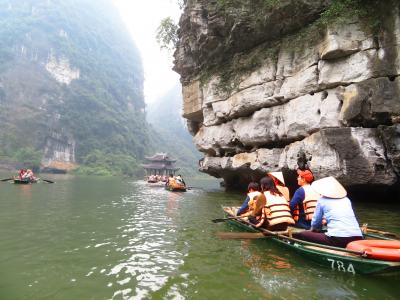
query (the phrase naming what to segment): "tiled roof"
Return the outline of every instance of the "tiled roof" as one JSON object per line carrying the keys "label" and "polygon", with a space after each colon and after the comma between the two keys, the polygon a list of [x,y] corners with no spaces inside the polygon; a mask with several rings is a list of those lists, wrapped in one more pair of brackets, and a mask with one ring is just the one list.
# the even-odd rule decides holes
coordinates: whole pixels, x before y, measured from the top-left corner
{"label": "tiled roof", "polygon": [[150,157],[144,157],[148,160],[153,161],[165,161],[176,162],[176,160],[174,159],[169,158],[167,154],[168,153],[156,153],[156,154]]}

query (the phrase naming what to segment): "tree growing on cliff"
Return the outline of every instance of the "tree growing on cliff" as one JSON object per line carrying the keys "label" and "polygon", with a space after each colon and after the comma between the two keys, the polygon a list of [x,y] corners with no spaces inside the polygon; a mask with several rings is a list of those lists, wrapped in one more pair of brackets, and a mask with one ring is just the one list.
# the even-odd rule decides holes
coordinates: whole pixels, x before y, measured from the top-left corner
{"label": "tree growing on cliff", "polygon": [[166,49],[170,51],[174,50],[177,44],[178,40],[178,35],[177,33],[178,29],[178,25],[173,21],[171,17],[165,17],[161,22],[158,28],[157,29],[156,35],[156,39],[161,49]]}

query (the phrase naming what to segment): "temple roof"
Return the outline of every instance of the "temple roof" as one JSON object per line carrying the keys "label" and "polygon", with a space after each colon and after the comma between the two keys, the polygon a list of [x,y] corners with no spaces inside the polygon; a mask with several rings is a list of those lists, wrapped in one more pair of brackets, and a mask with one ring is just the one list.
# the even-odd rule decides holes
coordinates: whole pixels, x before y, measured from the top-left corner
{"label": "temple roof", "polygon": [[172,162],[176,162],[176,160],[168,157],[167,153],[165,153],[159,152],[161,153],[156,153],[156,154],[150,157],[144,157],[148,160],[153,161],[163,161],[163,162],[167,161]]}

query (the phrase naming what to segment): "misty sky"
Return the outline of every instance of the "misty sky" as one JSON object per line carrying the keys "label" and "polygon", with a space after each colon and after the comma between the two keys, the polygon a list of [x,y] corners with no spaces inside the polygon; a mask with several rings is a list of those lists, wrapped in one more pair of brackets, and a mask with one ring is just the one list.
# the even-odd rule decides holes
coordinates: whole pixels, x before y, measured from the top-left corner
{"label": "misty sky", "polygon": [[179,75],[171,70],[172,66],[172,54],[160,49],[155,38],[157,28],[163,18],[170,16],[177,22],[179,20],[180,12],[176,0],[113,0],[120,11],[122,17],[136,44],[140,51],[143,63],[145,75],[145,85],[144,90],[146,103],[154,101],[157,97],[161,96],[179,82]]}

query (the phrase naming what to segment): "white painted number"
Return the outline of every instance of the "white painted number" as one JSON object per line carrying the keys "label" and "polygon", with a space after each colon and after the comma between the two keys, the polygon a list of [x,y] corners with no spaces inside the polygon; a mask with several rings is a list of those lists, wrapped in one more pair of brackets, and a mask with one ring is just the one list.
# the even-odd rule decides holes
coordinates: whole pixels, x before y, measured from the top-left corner
{"label": "white painted number", "polygon": [[346,270],[346,268],[345,263],[341,261],[333,260],[335,259],[328,259],[330,258],[326,259],[330,262],[331,262],[331,268],[334,270],[336,270],[344,272],[348,272],[354,274],[355,274],[355,270],[352,264],[350,262],[348,265]]}

